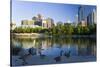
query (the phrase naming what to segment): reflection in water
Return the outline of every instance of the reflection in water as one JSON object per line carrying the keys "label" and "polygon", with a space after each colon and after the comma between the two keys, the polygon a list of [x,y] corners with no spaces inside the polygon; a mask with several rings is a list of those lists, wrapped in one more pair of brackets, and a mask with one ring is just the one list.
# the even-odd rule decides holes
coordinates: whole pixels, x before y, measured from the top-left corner
{"label": "reflection in water", "polygon": [[48,57],[53,57],[53,61],[54,59],[57,63],[58,62],[62,61],[62,56],[66,57],[68,60],[69,56],[70,58],[75,56],[76,57],[82,56],[82,58],[86,56],[94,56],[96,61],[96,38],[42,38],[30,39],[32,38],[28,39],[14,38],[11,40],[11,49],[12,47],[11,52],[12,56],[19,56],[19,54],[21,51],[23,49],[28,51],[28,55],[33,55],[38,56],[41,58],[39,59],[44,59]]}
{"label": "reflection in water", "polygon": [[40,53],[40,51],[48,55],[53,54],[51,55],[56,54],[52,52],[58,52],[56,50],[60,49],[58,50],[64,50],[62,51],[68,52],[70,50],[71,51],[71,55],[74,56],[81,56],[94,55],[95,57],[96,53],[96,40],[93,38],[82,38],[78,39],[74,38],[45,38],[31,39],[17,39],[13,38],[12,41],[12,47],[17,47],[21,48],[28,49],[32,47],[36,48],[37,54],[38,56]]}

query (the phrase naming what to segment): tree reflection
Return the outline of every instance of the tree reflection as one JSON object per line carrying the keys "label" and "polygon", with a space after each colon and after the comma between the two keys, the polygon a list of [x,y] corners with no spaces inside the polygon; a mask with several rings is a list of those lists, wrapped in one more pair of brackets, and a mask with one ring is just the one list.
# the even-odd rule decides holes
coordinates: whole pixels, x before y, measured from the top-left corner
{"label": "tree reflection", "polygon": [[[96,38],[85,38],[87,37],[83,38],[56,38],[58,37],[54,38],[52,37],[50,38],[42,38],[30,39],[32,38],[26,39],[28,38],[24,39],[18,38],[13,38],[11,42],[13,42],[11,44],[12,50],[13,52],[11,53],[14,53],[18,51],[16,48],[20,49],[17,47],[19,46],[21,48],[28,49],[32,47],[36,48],[37,50],[40,49],[47,50],[45,49],[53,48],[57,48],[64,49],[62,48],[65,44],[66,46],[64,47],[68,48],[67,44],[68,45],[71,47],[68,49],[72,50],[72,53],[75,53],[71,55],[74,55],[76,53],[76,55],[81,56],[92,55],[96,55]],[[37,53],[38,55],[38,52]]]}

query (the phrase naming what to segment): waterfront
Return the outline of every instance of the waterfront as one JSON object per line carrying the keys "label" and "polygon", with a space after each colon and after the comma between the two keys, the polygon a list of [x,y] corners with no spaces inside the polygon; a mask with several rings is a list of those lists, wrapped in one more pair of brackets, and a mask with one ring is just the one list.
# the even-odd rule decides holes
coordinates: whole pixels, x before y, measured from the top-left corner
{"label": "waterfront", "polygon": [[[52,3],[40,2],[32,2],[16,1],[12,1],[12,16],[10,26],[10,41],[11,49],[11,66],[21,66],[34,65],[53,64],[67,63],[82,62],[96,61],[96,52],[97,47],[96,43],[97,31],[97,7],[94,5],[90,5],[72,4]],[[26,7],[25,9],[23,8]],[[27,11],[26,9],[27,7]]]}
{"label": "waterfront", "polygon": [[[49,64],[64,63],[79,62],[94,61],[96,61],[96,38],[85,37],[75,38],[62,38],[49,37],[47,38],[32,38],[34,39],[30,38],[12,38],[11,41],[11,45],[12,51],[11,49],[12,54],[11,57],[12,55],[12,60],[11,64],[15,66],[16,66],[19,65],[17,66],[23,65],[22,63],[23,62],[27,62],[27,64],[24,64],[25,65],[32,65]],[[22,49],[24,50],[25,51],[21,53],[24,53],[26,50],[26,54],[30,48],[34,48],[36,50],[32,51],[34,52],[34,54],[29,56],[28,58],[26,57],[25,61],[23,61],[22,59],[18,59],[22,56],[20,54]],[[69,56],[65,55],[65,53],[70,55]],[[62,55],[60,55],[60,54],[62,50]],[[54,58],[58,57],[58,59],[56,59]],[[19,50],[17,49],[21,49],[21,50]],[[43,55],[45,56],[42,56]]]}

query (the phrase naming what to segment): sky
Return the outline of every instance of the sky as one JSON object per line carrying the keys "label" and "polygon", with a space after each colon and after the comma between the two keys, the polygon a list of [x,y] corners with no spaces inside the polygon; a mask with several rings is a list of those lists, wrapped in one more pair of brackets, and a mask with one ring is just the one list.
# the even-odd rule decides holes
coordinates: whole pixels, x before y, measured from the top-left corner
{"label": "sky", "polygon": [[[78,7],[81,5],[64,4],[58,3],[60,4],[56,3],[53,3],[39,2],[22,1],[12,0],[12,7],[11,11],[12,13],[11,14],[12,18],[11,18],[13,22],[15,22],[17,26],[21,25],[21,21],[23,20],[27,20],[25,19],[29,20],[33,19],[31,18],[33,17],[37,15],[37,14],[41,14],[44,18],[48,18],[49,17],[53,19],[55,23],[59,22],[60,21],[64,23],[68,21],[73,22],[75,22],[75,18],[78,13]],[[92,13],[93,9],[96,9],[96,6],[90,5],[84,5],[85,9],[85,13],[86,17],[91,11]]]}

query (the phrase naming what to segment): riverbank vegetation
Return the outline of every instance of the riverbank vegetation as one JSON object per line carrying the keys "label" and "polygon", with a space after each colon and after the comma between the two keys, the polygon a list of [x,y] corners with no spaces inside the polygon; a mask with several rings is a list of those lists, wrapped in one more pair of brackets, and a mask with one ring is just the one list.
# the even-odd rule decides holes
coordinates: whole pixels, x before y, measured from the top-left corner
{"label": "riverbank vegetation", "polygon": [[54,26],[51,28],[46,28],[38,27],[34,28],[28,27],[17,27],[13,30],[10,32],[15,33],[42,33],[48,35],[56,36],[67,35],[96,35],[96,24],[85,26],[77,25],[79,26],[74,26],[70,24],[66,24],[68,25],[60,25]]}

